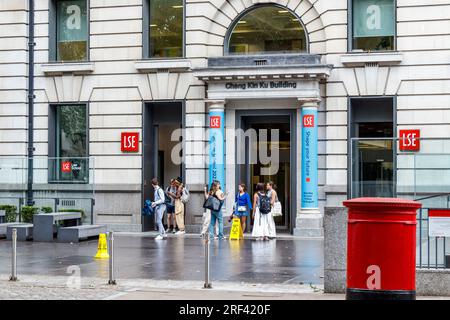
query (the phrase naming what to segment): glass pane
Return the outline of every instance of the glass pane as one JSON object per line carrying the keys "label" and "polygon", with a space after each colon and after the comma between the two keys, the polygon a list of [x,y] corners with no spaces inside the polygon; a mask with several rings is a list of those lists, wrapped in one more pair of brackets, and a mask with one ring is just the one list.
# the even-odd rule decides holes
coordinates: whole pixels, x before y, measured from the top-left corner
{"label": "glass pane", "polygon": [[184,11],[183,0],[150,0],[150,24],[149,28],[150,42],[150,57],[183,57],[183,21]]}
{"label": "glass pane", "polygon": [[57,1],[57,57],[58,61],[82,61],[87,59],[88,26],[87,19],[87,5],[86,0],[69,0],[65,1]]}
{"label": "glass pane", "polygon": [[306,36],[302,25],[296,16],[289,11],[273,6],[265,6],[253,10],[244,16],[236,25],[231,35],[228,48],[230,54],[248,54],[271,53],[281,53],[306,52]]}
{"label": "glass pane", "polygon": [[395,21],[395,13],[394,0],[353,0],[353,48],[367,51],[372,50],[394,50]]}
{"label": "glass pane", "polygon": [[86,106],[80,105],[71,105],[69,106],[62,106],[57,109],[57,157],[55,165],[59,168],[59,181],[82,182],[88,183],[88,173],[87,146],[87,111]]}

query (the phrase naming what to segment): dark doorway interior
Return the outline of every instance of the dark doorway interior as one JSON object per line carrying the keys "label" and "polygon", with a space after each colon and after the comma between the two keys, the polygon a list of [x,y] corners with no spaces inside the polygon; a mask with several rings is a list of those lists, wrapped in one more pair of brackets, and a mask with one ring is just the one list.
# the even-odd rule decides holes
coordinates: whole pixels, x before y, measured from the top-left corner
{"label": "dark doorway interior", "polygon": [[350,126],[352,141],[351,140],[352,162],[352,198],[359,197],[393,197],[395,193],[395,163],[394,159],[395,143],[393,139],[395,133],[393,99],[389,98],[358,98],[351,100],[351,126]]}
{"label": "dark doorway interior", "polygon": [[[147,198],[153,201],[154,191],[151,185],[151,178],[157,177],[162,188],[167,187],[171,178],[181,177],[183,180],[183,166],[177,162],[174,162],[172,158],[172,151],[174,147],[182,141],[172,141],[172,134],[175,130],[183,128],[183,106],[182,102],[153,102],[144,104],[143,135],[143,203]],[[142,217],[143,231],[150,231],[155,229],[154,217]],[[180,153],[180,157],[184,156]]]}
{"label": "dark doorway interior", "polygon": [[[246,183],[249,193],[252,198],[258,183],[265,183],[272,180],[275,183],[278,196],[283,208],[283,216],[274,218],[278,230],[289,232],[291,228],[291,206],[293,191],[291,187],[291,148],[292,140],[291,129],[290,116],[243,116],[241,126],[243,130],[255,129],[256,135],[256,141],[250,138],[246,139],[246,147],[245,164],[240,165],[239,176],[240,180]],[[279,153],[279,164],[278,171],[268,175],[263,173],[262,169],[269,166],[261,163],[259,156],[259,152],[261,145],[261,130],[268,130],[267,141],[267,150],[270,150],[270,146]],[[270,134],[271,130],[278,130],[279,134],[279,141],[275,140]],[[251,230],[252,222],[246,230]],[[254,162],[250,159],[258,159]]]}

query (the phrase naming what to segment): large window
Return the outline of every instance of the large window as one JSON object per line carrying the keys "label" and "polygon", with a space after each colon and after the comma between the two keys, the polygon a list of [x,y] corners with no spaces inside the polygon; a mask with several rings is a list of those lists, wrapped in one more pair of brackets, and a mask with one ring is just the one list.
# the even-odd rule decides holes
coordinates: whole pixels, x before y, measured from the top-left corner
{"label": "large window", "polygon": [[360,49],[366,51],[393,50],[395,49],[394,41],[395,37],[395,0],[352,0],[353,30],[353,49]]}
{"label": "large window", "polygon": [[55,143],[56,149],[55,155],[56,157],[54,163],[57,180],[59,182],[84,183],[88,183],[89,162],[87,158],[88,154],[87,147],[87,109],[86,105],[63,105],[55,108],[56,112],[56,124],[55,128],[56,139]]}
{"label": "large window", "polygon": [[88,59],[88,9],[87,0],[57,0],[55,9],[56,17],[56,57],[57,61],[83,61]]}
{"label": "large window", "polygon": [[184,16],[184,9],[183,0],[150,0],[149,13],[149,57],[154,58],[181,57],[183,56],[183,44],[184,24],[183,20]]}
{"label": "large window", "polygon": [[261,6],[252,10],[239,19],[235,25],[229,38],[228,51],[229,54],[249,54],[272,53],[298,53],[307,51],[307,41],[305,31],[301,23],[298,18],[288,10],[277,6]]}

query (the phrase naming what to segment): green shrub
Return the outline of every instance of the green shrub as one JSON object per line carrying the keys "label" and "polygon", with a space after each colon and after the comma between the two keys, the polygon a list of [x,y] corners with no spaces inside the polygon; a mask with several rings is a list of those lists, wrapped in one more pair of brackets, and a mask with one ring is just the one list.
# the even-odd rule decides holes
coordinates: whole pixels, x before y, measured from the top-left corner
{"label": "green shrub", "polygon": [[41,211],[45,213],[53,213],[53,208],[51,207],[41,207]]}
{"label": "green shrub", "polygon": [[6,222],[12,223],[10,222],[16,222],[17,218],[17,207],[13,205],[0,205],[0,210],[5,210],[5,216]]}
{"label": "green shrub", "polygon": [[21,212],[22,222],[28,223],[32,223],[33,221],[33,215],[37,213],[38,213],[39,209],[38,207],[30,206],[24,206],[21,208]]}

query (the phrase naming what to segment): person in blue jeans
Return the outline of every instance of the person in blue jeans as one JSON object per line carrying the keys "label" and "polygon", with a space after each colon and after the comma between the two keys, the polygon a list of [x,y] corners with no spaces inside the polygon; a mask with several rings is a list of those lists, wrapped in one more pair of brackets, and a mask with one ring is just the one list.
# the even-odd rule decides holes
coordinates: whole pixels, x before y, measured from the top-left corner
{"label": "person in blue jeans", "polygon": [[250,197],[248,193],[247,192],[246,186],[244,183],[240,183],[238,187],[238,193],[236,194],[235,205],[235,209],[233,214],[231,218],[235,217],[240,219],[241,224],[242,232],[245,233],[247,217],[249,217],[250,210],[252,210],[252,205]]}
{"label": "person in blue jeans", "polygon": [[[218,226],[219,230],[218,235],[218,239],[221,240],[225,239],[224,235],[223,234],[223,216],[220,208],[219,211],[217,211],[211,210],[211,219],[209,227],[210,239],[213,240],[214,238],[214,230],[216,222],[217,220],[218,222]],[[216,180],[212,182],[211,187],[209,191],[208,196],[213,196],[215,197],[223,203],[227,196],[227,194],[224,194],[221,189],[220,182]]]}

